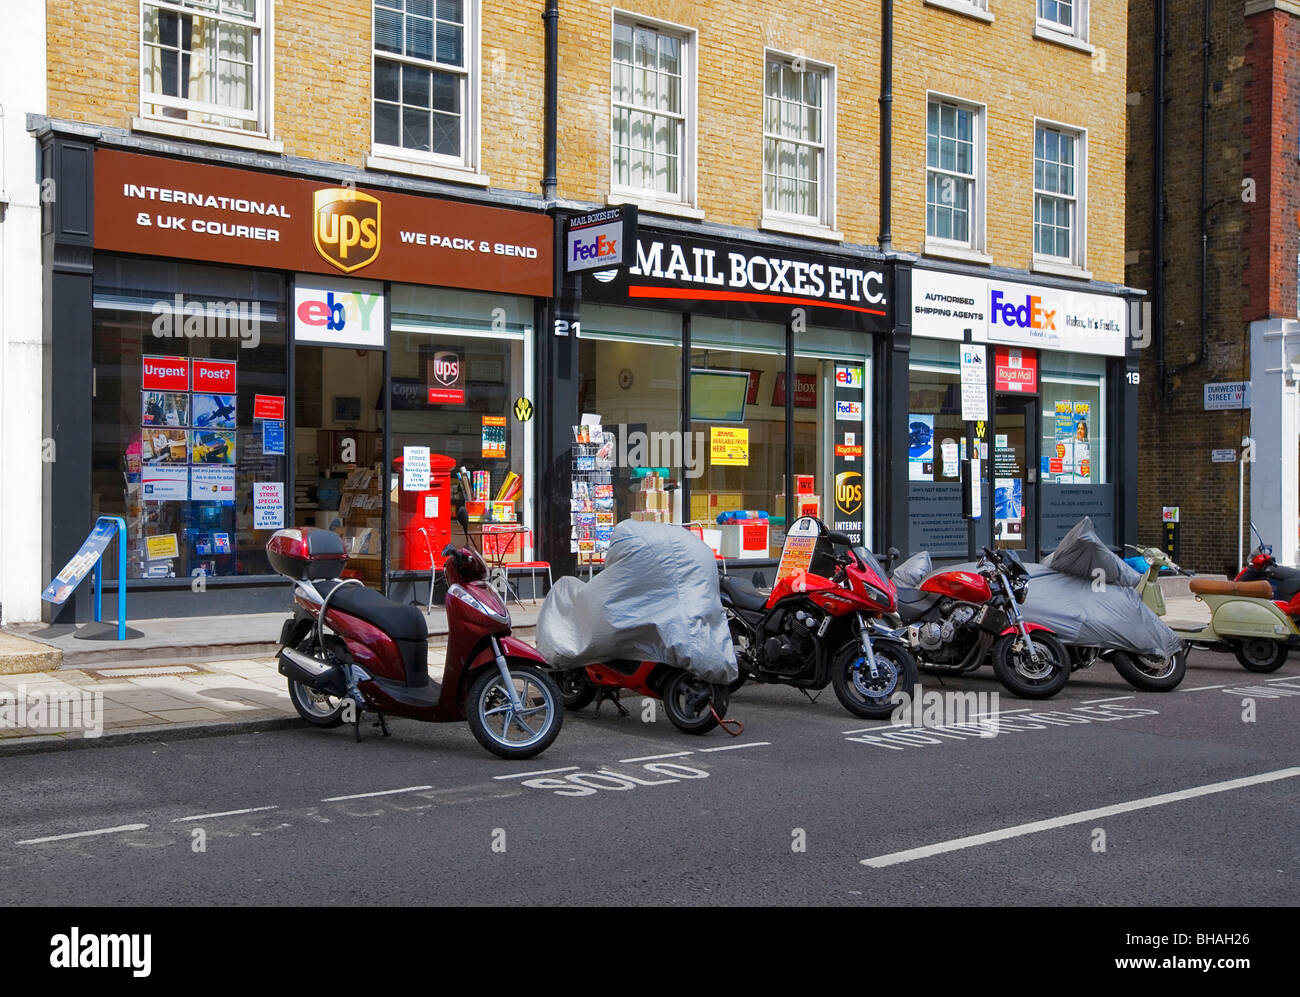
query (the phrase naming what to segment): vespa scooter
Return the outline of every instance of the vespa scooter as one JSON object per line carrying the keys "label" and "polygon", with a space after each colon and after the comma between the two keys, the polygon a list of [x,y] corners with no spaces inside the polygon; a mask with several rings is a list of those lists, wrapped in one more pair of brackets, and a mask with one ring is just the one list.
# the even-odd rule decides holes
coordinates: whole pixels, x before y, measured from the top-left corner
{"label": "vespa scooter", "polygon": [[[305,527],[276,531],[266,546],[273,569],[294,582],[295,615],[283,624],[278,669],[287,679],[290,699],[301,718],[313,726],[331,729],[351,720],[359,742],[361,713],[371,711],[387,737],[386,715],[428,722],[467,721],[476,739],[490,752],[509,759],[531,758],[543,752],[559,734],[563,718],[562,696],[537,650],[511,636],[510,613],[498,595],[484,582],[488,567],[473,547],[444,547],[449,632],[445,667],[440,681],[428,676],[427,622],[419,609],[390,600],[353,579],[339,580],[346,558],[342,539],[332,531]],[[467,519],[463,505],[456,515],[468,538]]]}
{"label": "vespa scooter", "polygon": [[[1209,649],[1231,651],[1246,670],[1259,673],[1270,673],[1281,667],[1288,655],[1288,645],[1300,632],[1283,606],[1273,600],[1273,589],[1268,581],[1224,581],[1191,577],[1188,589],[1210,608],[1210,622],[1199,626],[1175,621],[1169,624],[1175,634],[1189,643]],[[1141,553],[1150,565],[1137,586],[1143,600],[1157,615],[1164,616],[1167,611],[1163,595],[1155,579],[1162,567],[1189,576],[1165,552],[1157,548],[1133,548]]]}

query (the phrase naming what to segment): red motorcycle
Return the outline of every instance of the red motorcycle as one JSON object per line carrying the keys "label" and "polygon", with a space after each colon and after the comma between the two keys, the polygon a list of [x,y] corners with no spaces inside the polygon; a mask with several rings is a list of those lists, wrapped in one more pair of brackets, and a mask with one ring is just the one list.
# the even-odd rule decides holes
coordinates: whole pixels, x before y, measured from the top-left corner
{"label": "red motorcycle", "polygon": [[727,685],[707,682],[682,669],[659,663],[624,660],[614,660],[561,672],[556,676],[566,709],[581,710],[599,696],[611,699],[621,714],[627,715],[627,711],[618,700],[618,693],[623,690],[662,700],[667,718],[677,729],[690,734],[705,734],[719,725],[736,725],[735,721],[724,721],[728,706],[729,692]]}
{"label": "red motorcycle", "polygon": [[[543,752],[557,737],[563,720],[562,696],[537,650],[511,636],[510,614],[499,596],[484,582],[488,568],[476,550],[449,545],[443,550],[449,632],[445,666],[440,682],[428,674],[427,621],[418,609],[392,601],[354,580],[338,579],[347,558],[341,537],[326,529],[281,529],[268,541],[267,552],[274,570],[294,582],[295,614],[282,627],[279,672],[287,677],[290,699],[301,718],[316,727],[333,728],[352,721],[359,742],[361,714],[370,711],[387,737],[386,714],[426,722],[468,722],[473,735],[488,751],[509,759],[531,758]],[[463,528],[468,524],[462,506],[456,515]]]}
{"label": "red motorcycle", "polygon": [[789,529],[774,587],[768,592],[732,575],[720,579],[721,597],[729,619],[741,676],[731,685],[732,692],[747,680],[788,685],[804,690],[821,690],[831,683],[841,704],[857,717],[887,719],[895,710],[894,693],[909,693],[919,681],[916,662],[906,645],[879,620],[882,614],[894,612],[896,599],[895,588],[873,554],[814,517],[801,517]]}
{"label": "red motorcycle", "polygon": [[1263,543],[1256,533],[1260,543],[1253,553],[1247,565],[1235,577],[1234,581],[1251,581],[1266,580],[1271,584],[1275,605],[1300,625],[1300,569],[1278,565],[1274,557],[1272,546]]}

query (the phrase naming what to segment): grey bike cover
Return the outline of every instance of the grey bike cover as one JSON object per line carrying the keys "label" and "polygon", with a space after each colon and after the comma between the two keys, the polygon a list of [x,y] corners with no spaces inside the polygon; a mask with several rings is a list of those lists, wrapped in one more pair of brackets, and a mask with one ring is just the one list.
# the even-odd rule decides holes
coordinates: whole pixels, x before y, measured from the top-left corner
{"label": "grey bike cover", "polygon": [[1142,600],[1136,586],[1142,577],[1102,542],[1090,518],[1086,516],[1070,530],[1055,551],[1040,564],[1025,563],[1030,576],[1023,612],[1026,619],[1052,628],[1063,643],[1123,650],[1164,659],[1178,652],[1182,642]]}
{"label": "grey bike cover", "polygon": [[923,551],[902,562],[894,569],[891,578],[896,587],[915,589],[919,588],[920,584],[932,571],[932,563],[930,555],[927,551]]}
{"label": "grey bike cover", "polygon": [[711,549],[681,526],[628,520],[615,526],[603,570],[588,583],[573,577],[559,578],[544,602],[536,626],[537,649],[554,669],[568,669],[615,659],[659,662],[687,670],[708,682],[729,683],[738,677],[738,667],[729,628],[720,597],[716,559]]}

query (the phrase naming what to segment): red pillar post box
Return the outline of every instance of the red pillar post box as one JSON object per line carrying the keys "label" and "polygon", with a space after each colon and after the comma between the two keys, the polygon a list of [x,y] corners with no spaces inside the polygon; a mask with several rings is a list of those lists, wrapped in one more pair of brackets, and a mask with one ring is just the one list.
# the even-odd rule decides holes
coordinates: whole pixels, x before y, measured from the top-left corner
{"label": "red pillar post box", "polygon": [[404,461],[401,456],[394,459],[394,469],[399,479],[399,501],[397,531],[402,540],[398,561],[402,570],[430,570],[436,563],[441,564],[441,551],[450,541],[450,476],[457,463],[454,459],[441,454],[430,454],[430,488],[406,490],[400,487]]}

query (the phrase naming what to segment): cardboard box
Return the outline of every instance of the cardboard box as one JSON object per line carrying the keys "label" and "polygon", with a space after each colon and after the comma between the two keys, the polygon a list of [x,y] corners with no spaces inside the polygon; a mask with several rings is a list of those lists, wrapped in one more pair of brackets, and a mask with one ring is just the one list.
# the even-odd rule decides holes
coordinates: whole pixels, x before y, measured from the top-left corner
{"label": "cardboard box", "polygon": [[690,501],[690,520],[698,522],[712,519],[709,513],[709,494],[706,492],[692,491]]}
{"label": "cardboard box", "polygon": [[710,518],[715,518],[717,514],[722,512],[740,510],[744,508],[744,498],[742,492],[718,492],[710,494]]}
{"label": "cardboard box", "polygon": [[725,558],[742,560],[751,559],[763,559],[768,557],[769,525],[767,521],[760,519],[722,525],[718,528],[721,534],[721,552]]}

